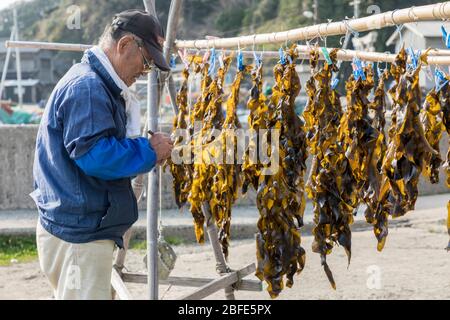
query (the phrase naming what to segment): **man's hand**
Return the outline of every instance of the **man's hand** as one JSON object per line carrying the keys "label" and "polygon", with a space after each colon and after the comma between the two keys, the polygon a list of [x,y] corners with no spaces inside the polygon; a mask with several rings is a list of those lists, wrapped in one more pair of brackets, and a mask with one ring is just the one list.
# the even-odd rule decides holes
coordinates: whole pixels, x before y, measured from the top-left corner
{"label": "man's hand", "polygon": [[157,132],[152,134],[151,138],[149,140],[152,147],[156,153],[157,157],[157,164],[160,164],[165,160],[171,156],[171,154],[173,147],[173,142],[168,134],[163,132]]}

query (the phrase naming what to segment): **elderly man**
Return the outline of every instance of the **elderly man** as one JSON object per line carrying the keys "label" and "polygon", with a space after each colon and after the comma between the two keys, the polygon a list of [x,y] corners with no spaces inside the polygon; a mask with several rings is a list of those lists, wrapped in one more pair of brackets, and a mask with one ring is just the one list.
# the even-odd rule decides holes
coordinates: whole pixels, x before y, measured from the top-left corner
{"label": "elderly man", "polygon": [[166,72],[169,68],[162,54],[163,31],[157,20],[146,12],[135,10],[128,10],[116,15],[101,37],[100,44],[85,52],[81,62],[73,66],[55,87],[46,106],[37,137],[33,175],[35,189],[31,194],[38,208],[39,218],[37,229],[37,242],[40,266],[52,285],[56,299],[111,299],[111,275],[114,246],[123,247],[123,235],[138,218],[137,202],[131,186],[131,178],[148,171],[169,157],[173,146],[169,136],[163,133],[154,133],[150,139],[135,137],[139,130],[139,103],[128,88],[142,75],[148,72],[153,64]]}

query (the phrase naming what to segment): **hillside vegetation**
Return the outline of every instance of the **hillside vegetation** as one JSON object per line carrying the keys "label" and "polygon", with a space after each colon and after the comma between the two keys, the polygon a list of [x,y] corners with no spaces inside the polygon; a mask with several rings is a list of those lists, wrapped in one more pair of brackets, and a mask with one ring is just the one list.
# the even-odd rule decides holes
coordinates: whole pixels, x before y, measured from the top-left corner
{"label": "hillside vegetation", "polygon": [[[303,11],[312,11],[312,0],[185,0],[179,29],[178,38],[185,39],[202,38],[206,35],[223,36],[233,36],[237,35],[279,31],[312,24],[312,19],[304,16]],[[33,0],[19,3],[17,5],[21,35],[23,39],[61,42],[84,43],[90,44],[96,42],[104,27],[115,13],[131,8],[143,8],[142,0]],[[353,7],[349,5],[350,0],[319,0],[319,22],[326,22],[330,19],[336,21],[353,16]],[[360,16],[371,15],[374,11],[368,11],[369,6],[378,5],[381,12],[406,7],[435,3],[437,1],[423,0],[390,0],[380,1],[368,0],[361,4]],[[9,37],[12,20],[12,10],[8,8],[0,12],[0,37]],[[157,0],[156,5],[159,18],[165,27],[170,4],[170,0]],[[67,21],[73,12],[73,5],[79,6],[80,10],[80,28],[71,30],[67,26]],[[380,35],[376,50],[385,51],[384,43],[388,36],[393,32],[392,28],[380,30]],[[328,41],[328,45],[338,45],[339,37],[331,37]]]}

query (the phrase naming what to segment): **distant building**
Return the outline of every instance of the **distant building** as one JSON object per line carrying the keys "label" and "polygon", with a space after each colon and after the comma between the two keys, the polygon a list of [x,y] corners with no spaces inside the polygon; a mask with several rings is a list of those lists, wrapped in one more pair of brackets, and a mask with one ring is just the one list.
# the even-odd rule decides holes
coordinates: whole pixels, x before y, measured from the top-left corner
{"label": "distant building", "polygon": [[[387,41],[385,46],[390,46],[394,45],[396,53],[400,50],[403,41],[406,48],[411,47],[414,49],[420,49],[423,51],[428,48],[447,49],[444,44],[441,31],[442,21],[422,21],[424,22],[410,23],[406,23],[401,31],[402,41],[401,41],[398,31],[395,31]],[[430,89],[435,85],[433,79],[431,78],[433,73],[430,74],[430,70],[428,70],[428,75],[426,75],[425,71],[421,71],[420,78],[420,86],[426,90]]]}
{"label": "distant building", "polygon": [[[44,50],[32,48],[20,48],[20,54],[23,96],[23,102],[28,103],[37,104],[43,99],[47,99],[58,80],[55,76],[54,59],[54,52],[48,50]],[[11,53],[4,88],[3,99],[7,100],[18,101],[16,64],[14,48]],[[5,46],[5,41],[10,39],[0,38],[0,78],[3,71],[7,50]]]}

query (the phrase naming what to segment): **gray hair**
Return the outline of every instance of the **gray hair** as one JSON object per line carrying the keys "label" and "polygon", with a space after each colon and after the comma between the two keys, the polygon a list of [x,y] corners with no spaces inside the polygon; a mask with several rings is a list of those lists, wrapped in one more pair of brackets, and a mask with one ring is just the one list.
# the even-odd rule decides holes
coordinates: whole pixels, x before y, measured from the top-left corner
{"label": "gray hair", "polygon": [[102,48],[107,48],[115,44],[123,37],[127,35],[131,35],[133,36],[135,35],[130,32],[122,30],[116,26],[108,25],[107,25],[99,40],[99,46]]}

